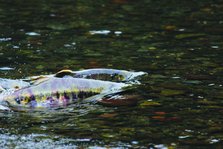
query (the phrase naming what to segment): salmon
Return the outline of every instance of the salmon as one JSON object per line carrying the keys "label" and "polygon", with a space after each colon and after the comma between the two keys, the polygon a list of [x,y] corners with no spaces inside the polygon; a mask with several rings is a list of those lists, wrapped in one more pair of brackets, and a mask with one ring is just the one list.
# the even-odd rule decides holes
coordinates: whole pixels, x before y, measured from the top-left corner
{"label": "salmon", "polygon": [[95,95],[102,94],[108,94],[112,93],[119,92],[124,88],[128,86],[130,86],[130,84],[120,83],[105,81],[89,79],[77,78],[60,78],[52,77],[47,80],[36,85],[26,87],[15,91],[11,93],[2,93],[0,99],[6,101],[12,106],[38,107],[55,107],[63,105],[66,105],[75,102],[80,101],[87,98],[92,97]]}

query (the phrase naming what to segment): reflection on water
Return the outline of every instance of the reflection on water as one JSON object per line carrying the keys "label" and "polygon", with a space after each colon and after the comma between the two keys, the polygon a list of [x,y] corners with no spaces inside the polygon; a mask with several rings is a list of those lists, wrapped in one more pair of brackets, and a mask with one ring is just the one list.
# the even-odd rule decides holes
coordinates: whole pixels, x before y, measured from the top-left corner
{"label": "reflection on water", "polygon": [[222,64],[223,47],[222,36],[223,32],[222,25],[223,21],[222,14],[223,6],[221,0],[197,1],[176,1],[144,0],[140,1],[116,0],[103,0],[99,2],[87,1],[58,0],[54,1],[26,1],[16,0],[8,1],[0,0],[0,78],[23,78],[29,76],[54,73],[64,68],[75,70],[100,67],[142,71],[148,72],[149,76],[141,80],[142,84],[135,91],[143,96],[136,106],[126,107],[106,107],[102,105],[88,104],[74,105],[70,108],[36,112],[1,113],[1,133],[0,137],[1,147],[5,144],[4,140],[8,140],[9,146],[24,144],[23,136],[27,138],[27,146],[43,146],[49,143],[49,148],[56,146],[61,149],[65,145],[89,147],[121,147],[126,148],[130,147],[173,148],[221,148],[223,137],[223,127],[222,123],[223,103],[222,77],[223,73]]}

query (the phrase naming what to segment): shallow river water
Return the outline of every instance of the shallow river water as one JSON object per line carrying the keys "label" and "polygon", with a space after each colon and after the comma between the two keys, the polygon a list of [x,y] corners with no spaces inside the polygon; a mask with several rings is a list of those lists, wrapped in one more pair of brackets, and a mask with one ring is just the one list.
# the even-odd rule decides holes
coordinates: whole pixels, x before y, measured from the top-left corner
{"label": "shallow river water", "polygon": [[101,0],[97,1],[65,0],[0,0],[0,77],[13,79],[44,74],[51,74],[63,69],[78,70],[92,68],[112,68],[147,72],[148,76],[141,78],[141,85],[133,90],[142,96],[136,106],[109,106],[87,103],[82,103],[59,109],[24,112],[0,112],[0,147],[5,148],[152,148],[162,149],[183,148],[222,148],[223,144],[223,40],[223,4],[221,0],[204,0],[200,1],[190,0],[144,0],[137,1],[123,0]]}

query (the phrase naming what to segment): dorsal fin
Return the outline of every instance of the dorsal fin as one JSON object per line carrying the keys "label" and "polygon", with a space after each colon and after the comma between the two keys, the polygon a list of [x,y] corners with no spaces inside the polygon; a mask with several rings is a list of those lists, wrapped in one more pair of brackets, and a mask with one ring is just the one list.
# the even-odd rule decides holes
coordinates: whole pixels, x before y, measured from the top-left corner
{"label": "dorsal fin", "polygon": [[68,69],[63,69],[65,70],[62,70],[56,73],[55,76],[55,77],[62,78],[65,76],[69,76],[70,74],[70,76],[74,74],[74,72],[73,71]]}

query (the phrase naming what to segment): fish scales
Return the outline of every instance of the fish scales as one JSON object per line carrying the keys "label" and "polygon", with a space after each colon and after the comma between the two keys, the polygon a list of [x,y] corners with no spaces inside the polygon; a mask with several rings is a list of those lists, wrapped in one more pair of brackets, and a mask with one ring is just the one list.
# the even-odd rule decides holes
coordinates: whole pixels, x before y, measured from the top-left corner
{"label": "fish scales", "polygon": [[10,104],[21,105],[26,105],[30,107],[46,107],[51,106],[66,105],[69,103],[77,101],[81,99],[87,98],[100,93],[111,92],[114,90],[118,90],[124,87],[128,86],[127,84],[121,83],[109,82],[97,80],[90,79],[74,78],[55,78],[53,77],[39,84],[22,89],[18,90],[13,93],[9,95],[1,97],[5,100],[10,102]]}

